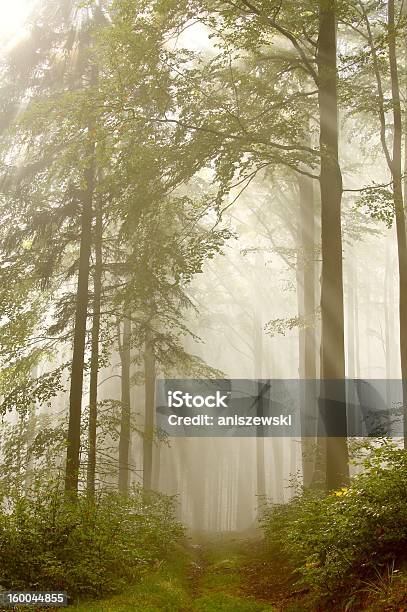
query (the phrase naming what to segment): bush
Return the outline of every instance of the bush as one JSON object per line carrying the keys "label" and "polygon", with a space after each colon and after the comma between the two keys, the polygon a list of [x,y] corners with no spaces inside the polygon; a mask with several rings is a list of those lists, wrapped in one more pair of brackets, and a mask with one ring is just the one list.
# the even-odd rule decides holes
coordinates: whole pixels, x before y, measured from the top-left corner
{"label": "bush", "polygon": [[362,462],[365,471],[352,478],[350,486],[324,495],[317,492],[305,492],[284,506],[267,506],[263,512],[262,523],[267,545],[271,548],[278,546],[286,551],[290,564],[301,585],[320,595],[331,595],[340,591],[345,593],[355,589],[371,577],[386,571],[391,564],[402,559],[407,547],[407,452],[385,442],[378,448],[371,447]]}
{"label": "bush", "polygon": [[140,490],[135,490],[129,498],[113,494],[104,495],[93,504],[82,497],[76,502],[68,502],[60,492],[32,500],[21,498],[15,501],[12,508],[0,515],[0,584],[3,589],[26,590],[66,590],[71,598],[79,595],[98,596],[118,591],[124,586],[139,579],[143,572],[163,556],[171,546],[183,533],[182,526],[174,520],[174,499],[157,493],[145,494]]}

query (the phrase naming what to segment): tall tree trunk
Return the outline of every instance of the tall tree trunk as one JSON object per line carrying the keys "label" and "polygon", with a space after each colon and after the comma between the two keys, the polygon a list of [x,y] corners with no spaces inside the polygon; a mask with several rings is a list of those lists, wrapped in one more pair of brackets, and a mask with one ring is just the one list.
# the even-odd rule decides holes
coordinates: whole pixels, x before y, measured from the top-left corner
{"label": "tall tree trunk", "polygon": [[[33,401],[30,405],[28,415],[26,442],[26,459],[25,463],[26,467],[25,480],[25,486],[26,494],[28,494],[33,481],[34,465],[34,459],[33,454],[31,451],[31,447],[34,442],[37,424],[36,405],[36,401]],[[30,378],[35,381],[38,377],[38,366],[36,365],[31,368]]]}
{"label": "tall tree trunk", "polygon": [[349,253],[348,272],[347,278],[348,278],[347,304],[348,308],[348,323],[347,330],[348,334],[347,351],[347,374],[350,379],[356,379],[355,354],[355,284],[354,261],[355,256],[352,248]]}
{"label": "tall tree trunk", "polygon": [[350,408],[348,418],[348,426],[351,430],[356,431],[357,421],[357,395],[355,381],[356,377],[356,360],[357,340],[355,314],[357,306],[357,303],[355,290],[356,286],[355,265],[355,256],[354,249],[350,247],[348,256],[347,267],[347,365],[347,375],[350,381],[348,400],[348,405]]}
{"label": "tall tree trunk", "polygon": [[[263,375],[263,331],[261,305],[256,301],[253,322],[253,353],[254,375],[255,379],[261,380]],[[256,427],[256,452],[257,496],[264,496],[266,493],[265,458],[264,428],[261,426]],[[258,271],[264,266],[264,259],[261,252],[257,252],[255,256],[255,264]],[[261,399],[258,406],[258,416],[262,416],[264,401]],[[261,391],[262,385],[258,384],[258,392]]]}
{"label": "tall tree trunk", "polygon": [[355,261],[354,276],[353,275],[354,283],[354,310],[355,332],[355,346],[354,350],[355,354],[355,378],[359,380],[361,375],[360,354],[360,336],[359,313],[359,305],[358,292],[359,284],[358,280],[359,276],[358,272],[357,261]]}
{"label": "tall tree trunk", "polygon": [[[190,457],[189,474],[191,478],[192,508],[192,527],[195,532],[199,532],[203,531],[204,527],[206,500],[206,483],[208,466],[206,460],[206,440],[200,440],[199,446],[195,447],[195,451],[199,457],[199,461],[194,460],[194,457]],[[156,461],[156,456],[154,456],[154,465]],[[156,490],[158,489],[154,484]]]}
{"label": "tall tree trunk", "polygon": [[97,403],[99,360],[99,346],[101,303],[102,279],[102,228],[103,224],[102,213],[102,209],[99,202],[96,211],[94,234],[95,262],[94,270],[93,291],[93,309],[92,328],[91,351],[90,378],[89,401],[89,419],[88,442],[87,483],[87,494],[89,499],[93,499],[95,495],[96,451],[97,415]]}
{"label": "tall tree trunk", "polygon": [[393,283],[393,277],[392,273],[393,269],[393,264],[389,242],[386,243],[386,261],[385,268],[384,291],[384,306],[385,328],[385,350],[386,372],[386,393],[387,407],[391,409],[392,403],[392,394],[391,381],[393,374],[393,364],[392,353],[395,340],[393,310],[394,306]]}
{"label": "tall tree trunk", "polygon": [[[300,201],[299,217],[300,221],[299,234],[299,254],[297,268],[297,290],[299,294],[299,316],[305,319],[305,327],[300,327],[299,333],[300,363],[299,368],[300,380],[316,380],[316,365],[317,361],[315,335],[315,247],[315,212],[313,186],[313,180],[307,177],[300,177],[298,180]],[[314,454],[315,439],[302,434],[301,441],[303,486],[310,487],[313,475],[315,459]],[[312,383],[303,382],[301,390],[301,428],[304,433],[309,433],[309,420],[315,417],[315,403]]]}
{"label": "tall tree trunk", "polygon": [[371,296],[371,289],[370,280],[368,276],[365,281],[365,298],[366,328],[365,334],[366,344],[367,377],[372,378],[373,365],[372,364],[372,349],[371,345],[372,331],[372,311],[374,307],[374,300]]}
{"label": "tall tree trunk", "polygon": [[76,497],[78,490],[80,459],[80,437],[84,368],[86,337],[86,328],[88,313],[88,291],[91,245],[92,237],[92,221],[95,165],[94,158],[95,145],[93,141],[88,146],[87,167],[84,173],[85,187],[82,194],[82,207],[80,227],[80,242],[79,265],[75,313],[74,334],[69,405],[69,420],[67,442],[65,485],[65,492],[72,497]]}
{"label": "tall tree trunk", "polygon": [[[301,243],[303,258],[302,272],[303,294],[303,308],[304,316],[307,322],[312,322],[315,316],[316,305],[315,300],[315,215],[313,187],[312,179],[306,177],[299,178],[300,196]],[[304,331],[304,379],[315,379],[316,375],[316,363],[317,359],[316,354],[315,329],[313,325],[307,325]]]}
{"label": "tall tree trunk", "polygon": [[153,455],[153,462],[152,483],[152,487],[155,491],[159,491],[160,487],[161,465],[161,452],[162,448],[159,442],[156,446],[155,451]]}
{"label": "tall tree trunk", "polygon": [[328,489],[334,489],[345,483],[349,478],[348,455],[346,435],[346,408],[345,371],[343,292],[342,263],[341,209],[342,189],[342,177],[338,158],[337,62],[336,23],[336,0],[319,0],[319,9],[320,15],[317,59],[319,87],[318,97],[320,121],[320,144],[321,160],[320,179],[321,201],[321,237],[322,259],[321,284],[321,322],[322,328],[321,351],[321,367],[322,391],[321,406],[326,429],[326,485]]}
{"label": "tall tree trunk", "polygon": [[230,458],[226,466],[227,469],[226,474],[227,478],[226,487],[226,506],[225,510],[226,518],[226,531],[233,531],[233,520],[234,498],[234,492],[233,481],[234,471],[231,467]]}
{"label": "tall tree trunk", "polygon": [[392,96],[393,132],[393,145],[391,169],[396,223],[399,275],[399,307],[400,329],[400,347],[401,373],[403,384],[404,426],[404,447],[407,448],[407,252],[406,229],[402,182],[402,118],[400,96],[400,89],[397,60],[395,17],[395,0],[388,0],[388,45]]}
{"label": "tall tree trunk", "polygon": [[[256,431],[256,453],[257,487],[257,496],[264,496],[266,493],[265,460],[265,448],[263,430],[263,426],[257,426]],[[254,362],[255,378],[261,381],[262,375],[262,354],[263,350],[262,335],[263,331],[258,317],[258,313],[256,313],[253,323],[254,323]],[[263,416],[264,399],[260,399],[258,403],[257,416]],[[257,393],[261,393],[262,383],[257,383]]]}
{"label": "tall tree trunk", "polygon": [[145,378],[145,416],[144,427],[143,450],[143,488],[147,491],[151,490],[152,480],[153,446],[154,424],[155,394],[155,358],[152,343],[151,333],[149,331],[146,335],[144,358]]}
{"label": "tall tree trunk", "polygon": [[122,341],[119,349],[121,362],[121,416],[119,442],[119,472],[118,487],[121,494],[127,495],[129,491],[130,474],[129,469],[131,426],[130,397],[130,372],[131,350],[131,322],[129,317],[125,316],[123,323],[123,332]]}
{"label": "tall tree trunk", "polygon": [[252,505],[254,499],[253,482],[250,472],[251,461],[248,461],[249,456],[251,459],[251,448],[252,438],[241,438],[236,439],[238,447],[237,472],[237,519],[236,530],[241,531],[247,528],[253,522]]}

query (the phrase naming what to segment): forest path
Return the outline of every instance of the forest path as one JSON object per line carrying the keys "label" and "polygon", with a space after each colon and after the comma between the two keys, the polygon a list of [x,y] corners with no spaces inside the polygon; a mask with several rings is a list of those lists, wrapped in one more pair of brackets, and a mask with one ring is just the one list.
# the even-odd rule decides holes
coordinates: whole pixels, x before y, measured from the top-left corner
{"label": "forest path", "polygon": [[276,608],[264,601],[259,601],[254,594],[249,595],[246,588],[249,575],[246,566],[248,562],[247,551],[248,541],[226,535],[220,535],[189,546],[194,556],[190,564],[189,583],[189,591],[191,595],[191,606],[184,611],[203,612],[276,612]]}
{"label": "forest path", "polygon": [[[253,557],[252,552],[256,545],[255,540],[247,540],[229,535],[216,535],[218,536],[195,538],[183,545],[179,545],[167,560],[160,564],[152,571],[146,574],[140,583],[128,588],[121,594],[102,600],[88,600],[75,606],[71,606],[67,609],[78,612],[279,612],[284,608],[267,602],[268,596],[274,589],[273,585],[264,588],[264,583],[257,578],[263,574],[260,559],[260,566],[252,565]],[[265,597],[259,597],[259,593],[263,593]]]}

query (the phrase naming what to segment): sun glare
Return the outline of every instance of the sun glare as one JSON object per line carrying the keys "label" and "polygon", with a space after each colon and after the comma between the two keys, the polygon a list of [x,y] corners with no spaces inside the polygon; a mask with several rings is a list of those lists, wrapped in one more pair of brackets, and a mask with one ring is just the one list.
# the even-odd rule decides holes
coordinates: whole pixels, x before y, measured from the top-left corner
{"label": "sun glare", "polygon": [[35,3],[35,0],[0,0],[0,45],[3,51],[6,46],[8,48],[24,34],[25,30],[25,24],[28,16]]}

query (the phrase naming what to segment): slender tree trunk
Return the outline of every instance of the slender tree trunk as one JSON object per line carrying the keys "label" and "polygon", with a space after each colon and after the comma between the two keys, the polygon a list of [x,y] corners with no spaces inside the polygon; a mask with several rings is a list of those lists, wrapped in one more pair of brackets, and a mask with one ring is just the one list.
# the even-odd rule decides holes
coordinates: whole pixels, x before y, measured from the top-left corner
{"label": "slender tree trunk", "polygon": [[219,464],[219,469],[216,482],[217,484],[217,488],[215,500],[216,504],[215,527],[215,531],[221,531],[223,527],[222,522],[223,515],[222,511],[223,507],[224,476],[225,472],[224,458],[222,454]]}
{"label": "slender tree trunk", "polygon": [[355,432],[357,423],[357,395],[355,381],[356,377],[356,351],[357,343],[355,317],[355,312],[357,308],[355,290],[356,285],[355,266],[355,254],[353,248],[350,247],[347,265],[347,375],[350,380],[349,394],[348,399],[349,412],[348,419],[348,427]]}
{"label": "slender tree trunk", "polygon": [[[205,440],[200,440],[200,442],[197,454],[199,454],[200,461],[195,461],[193,457],[190,458],[190,462],[189,471],[191,478],[192,508],[193,512],[192,521],[193,530],[197,532],[203,531],[204,526],[205,506],[205,492],[206,490],[205,483],[207,476],[206,451]],[[156,458],[154,457],[154,463]]]}
{"label": "slender tree trunk", "polygon": [[250,438],[238,438],[236,442],[238,446],[237,475],[237,521],[236,528],[239,532],[245,529],[253,522],[252,507],[252,499],[254,501],[253,480],[250,476],[249,468],[252,463],[248,461],[250,445],[252,441]]}
{"label": "slender tree trunk", "polygon": [[[33,480],[34,460],[33,454],[31,451],[31,446],[34,442],[37,424],[36,405],[36,401],[33,401],[29,408],[27,427],[26,448],[26,459],[25,463],[26,467],[25,480],[25,490],[28,495]],[[38,366],[34,366],[31,370],[30,374],[30,378],[35,381],[38,377]]]}
{"label": "slender tree trunk", "polygon": [[129,491],[130,476],[129,465],[130,450],[131,428],[130,395],[130,373],[131,351],[131,322],[129,317],[125,316],[123,323],[123,331],[122,342],[120,348],[121,370],[121,417],[119,441],[119,472],[118,487],[121,494],[127,495]]}
{"label": "slender tree trunk", "polygon": [[304,316],[309,323],[304,330],[304,379],[315,379],[316,375],[316,354],[315,329],[312,323],[315,316],[316,305],[315,300],[315,215],[313,188],[313,181],[305,176],[300,179],[300,209],[301,231],[301,240],[303,255],[303,294]]}
{"label": "slender tree trunk", "polygon": [[407,325],[407,248],[405,215],[403,199],[402,176],[402,118],[400,96],[400,89],[397,60],[395,17],[395,0],[388,0],[388,45],[392,95],[393,133],[393,147],[391,168],[396,224],[399,273],[399,303],[401,372],[403,383],[404,427],[404,445],[407,449]]}
{"label": "slender tree trunk", "polygon": [[160,482],[161,460],[161,445],[157,443],[153,457],[153,466],[152,485],[153,489],[157,492],[160,488]]}
{"label": "slender tree trunk", "polygon": [[151,334],[147,333],[146,337],[144,357],[145,379],[145,419],[144,428],[143,451],[143,488],[147,491],[151,490],[152,480],[153,446],[154,424],[155,394],[155,359],[152,341]]}
{"label": "slender tree trunk", "polygon": [[[299,315],[305,319],[305,327],[299,328],[300,363],[299,372],[301,380],[315,380],[317,359],[315,336],[315,235],[315,212],[313,186],[313,180],[306,177],[298,178],[300,202],[299,218],[300,222],[299,237],[299,262],[297,266],[299,276],[297,282],[297,291],[299,291]],[[314,453],[315,441],[313,437],[302,435],[301,441],[303,485],[308,488],[312,481],[315,460]],[[315,416],[315,403],[312,383],[301,382],[301,428],[304,433],[309,433],[309,425],[308,420]]]}
{"label": "slender tree trunk", "polygon": [[355,355],[355,378],[359,380],[361,375],[360,354],[360,336],[359,313],[359,305],[358,292],[359,284],[358,280],[359,276],[358,272],[357,261],[355,261],[354,276],[353,275],[354,283],[354,310],[355,332],[355,349],[354,347]]}
{"label": "slender tree trunk", "polygon": [[[258,426],[256,429],[256,456],[257,478],[257,496],[264,496],[266,493],[265,460],[265,446],[262,426]],[[259,313],[256,313],[254,319],[254,362],[255,378],[261,380],[262,376],[262,356],[263,350],[262,333],[262,329],[259,316]],[[264,400],[262,398],[259,402],[257,416],[262,416]],[[257,386],[259,392],[261,391],[262,385],[260,382]]]}
{"label": "slender tree trunk", "polygon": [[348,289],[347,293],[348,301],[348,323],[347,330],[348,334],[347,353],[347,374],[350,379],[356,379],[355,371],[356,373],[355,362],[355,285],[354,262],[354,253],[352,249],[350,252],[350,260],[348,263]]}
{"label": "slender tree trunk", "polygon": [[227,502],[226,507],[226,531],[233,531],[233,513],[234,501],[233,478],[233,471],[231,468],[230,459],[227,463],[227,478],[226,489],[227,493],[226,498]]}
{"label": "slender tree trunk", "polygon": [[103,222],[101,205],[99,204],[96,210],[96,215],[94,233],[95,259],[93,289],[93,310],[92,329],[91,352],[89,403],[88,453],[87,474],[87,494],[89,499],[93,499],[95,495],[96,451],[97,415],[97,403],[99,360],[99,346],[101,303],[102,279],[102,226]]}
{"label": "slender tree trunk", "polygon": [[[322,259],[321,284],[321,320],[322,328],[321,361],[322,393],[321,404],[326,430],[326,484],[328,489],[334,489],[347,482],[349,475],[346,433],[346,408],[343,294],[341,216],[342,178],[338,158],[337,62],[336,25],[336,0],[319,0],[319,8],[320,14],[317,62],[318,66],[321,164],[320,177],[321,203],[321,237]],[[336,402],[330,401],[334,395]]]}
{"label": "slender tree trunk", "polygon": [[372,329],[372,311],[374,307],[374,301],[371,297],[371,288],[369,278],[366,278],[365,283],[365,299],[366,327],[365,338],[366,336],[367,377],[372,378],[373,365],[372,362],[372,349],[371,345]]}
{"label": "slender tree trunk", "polygon": [[[261,380],[263,375],[263,337],[262,318],[261,305],[256,302],[253,320],[253,350],[254,378]],[[265,458],[265,448],[262,425],[256,428],[256,457],[257,479],[257,496],[264,496],[266,493]],[[255,256],[255,265],[259,271],[264,265],[264,260],[261,253],[257,252]],[[259,407],[263,415],[263,400],[261,400]],[[261,385],[258,385],[258,389],[261,390]]]}
{"label": "slender tree trunk", "polygon": [[390,243],[388,241],[386,247],[386,261],[385,268],[384,291],[384,306],[385,328],[385,350],[386,372],[386,392],[387,406],[389,409],[392,405],[392,394],[391,381],[393,374],[393,365],[392,352],[395,338],[394,331],[394,325],[393,310],[394,306],[393,283],[393,277],[392,272],[393,268],[390,247]]}
{"label": "slender tree trunk", "polygon": [[92,237],[92,223],[95,164],[94,159],[95,146],[93,142],[88,146],[87,167],[84,173],[85,187],[82,194],[82,203],[80,239],[79,267],[76,299],[73,350],[71,374],[71,381],[69,401],[69,419],[67,443],[65,490],[69,496],[76,497],[78,490],[80,459],[80,435],[83,385],[87,319],[88,315],[88,291],[91,245]]}
{"label": "slender tree trunk", "polygon": [[212,504],[212,510],[211,531],[217,531],[219,527],[218,521],[219,517],[220,497],[220,480],[221,476],[222,462],[220,458],[217,460],[216,464],[214,460],[215,454],[212,457],[212,462],[213,466],[212,473],[214,476],[212,480],[212,493],[210,497]]}

